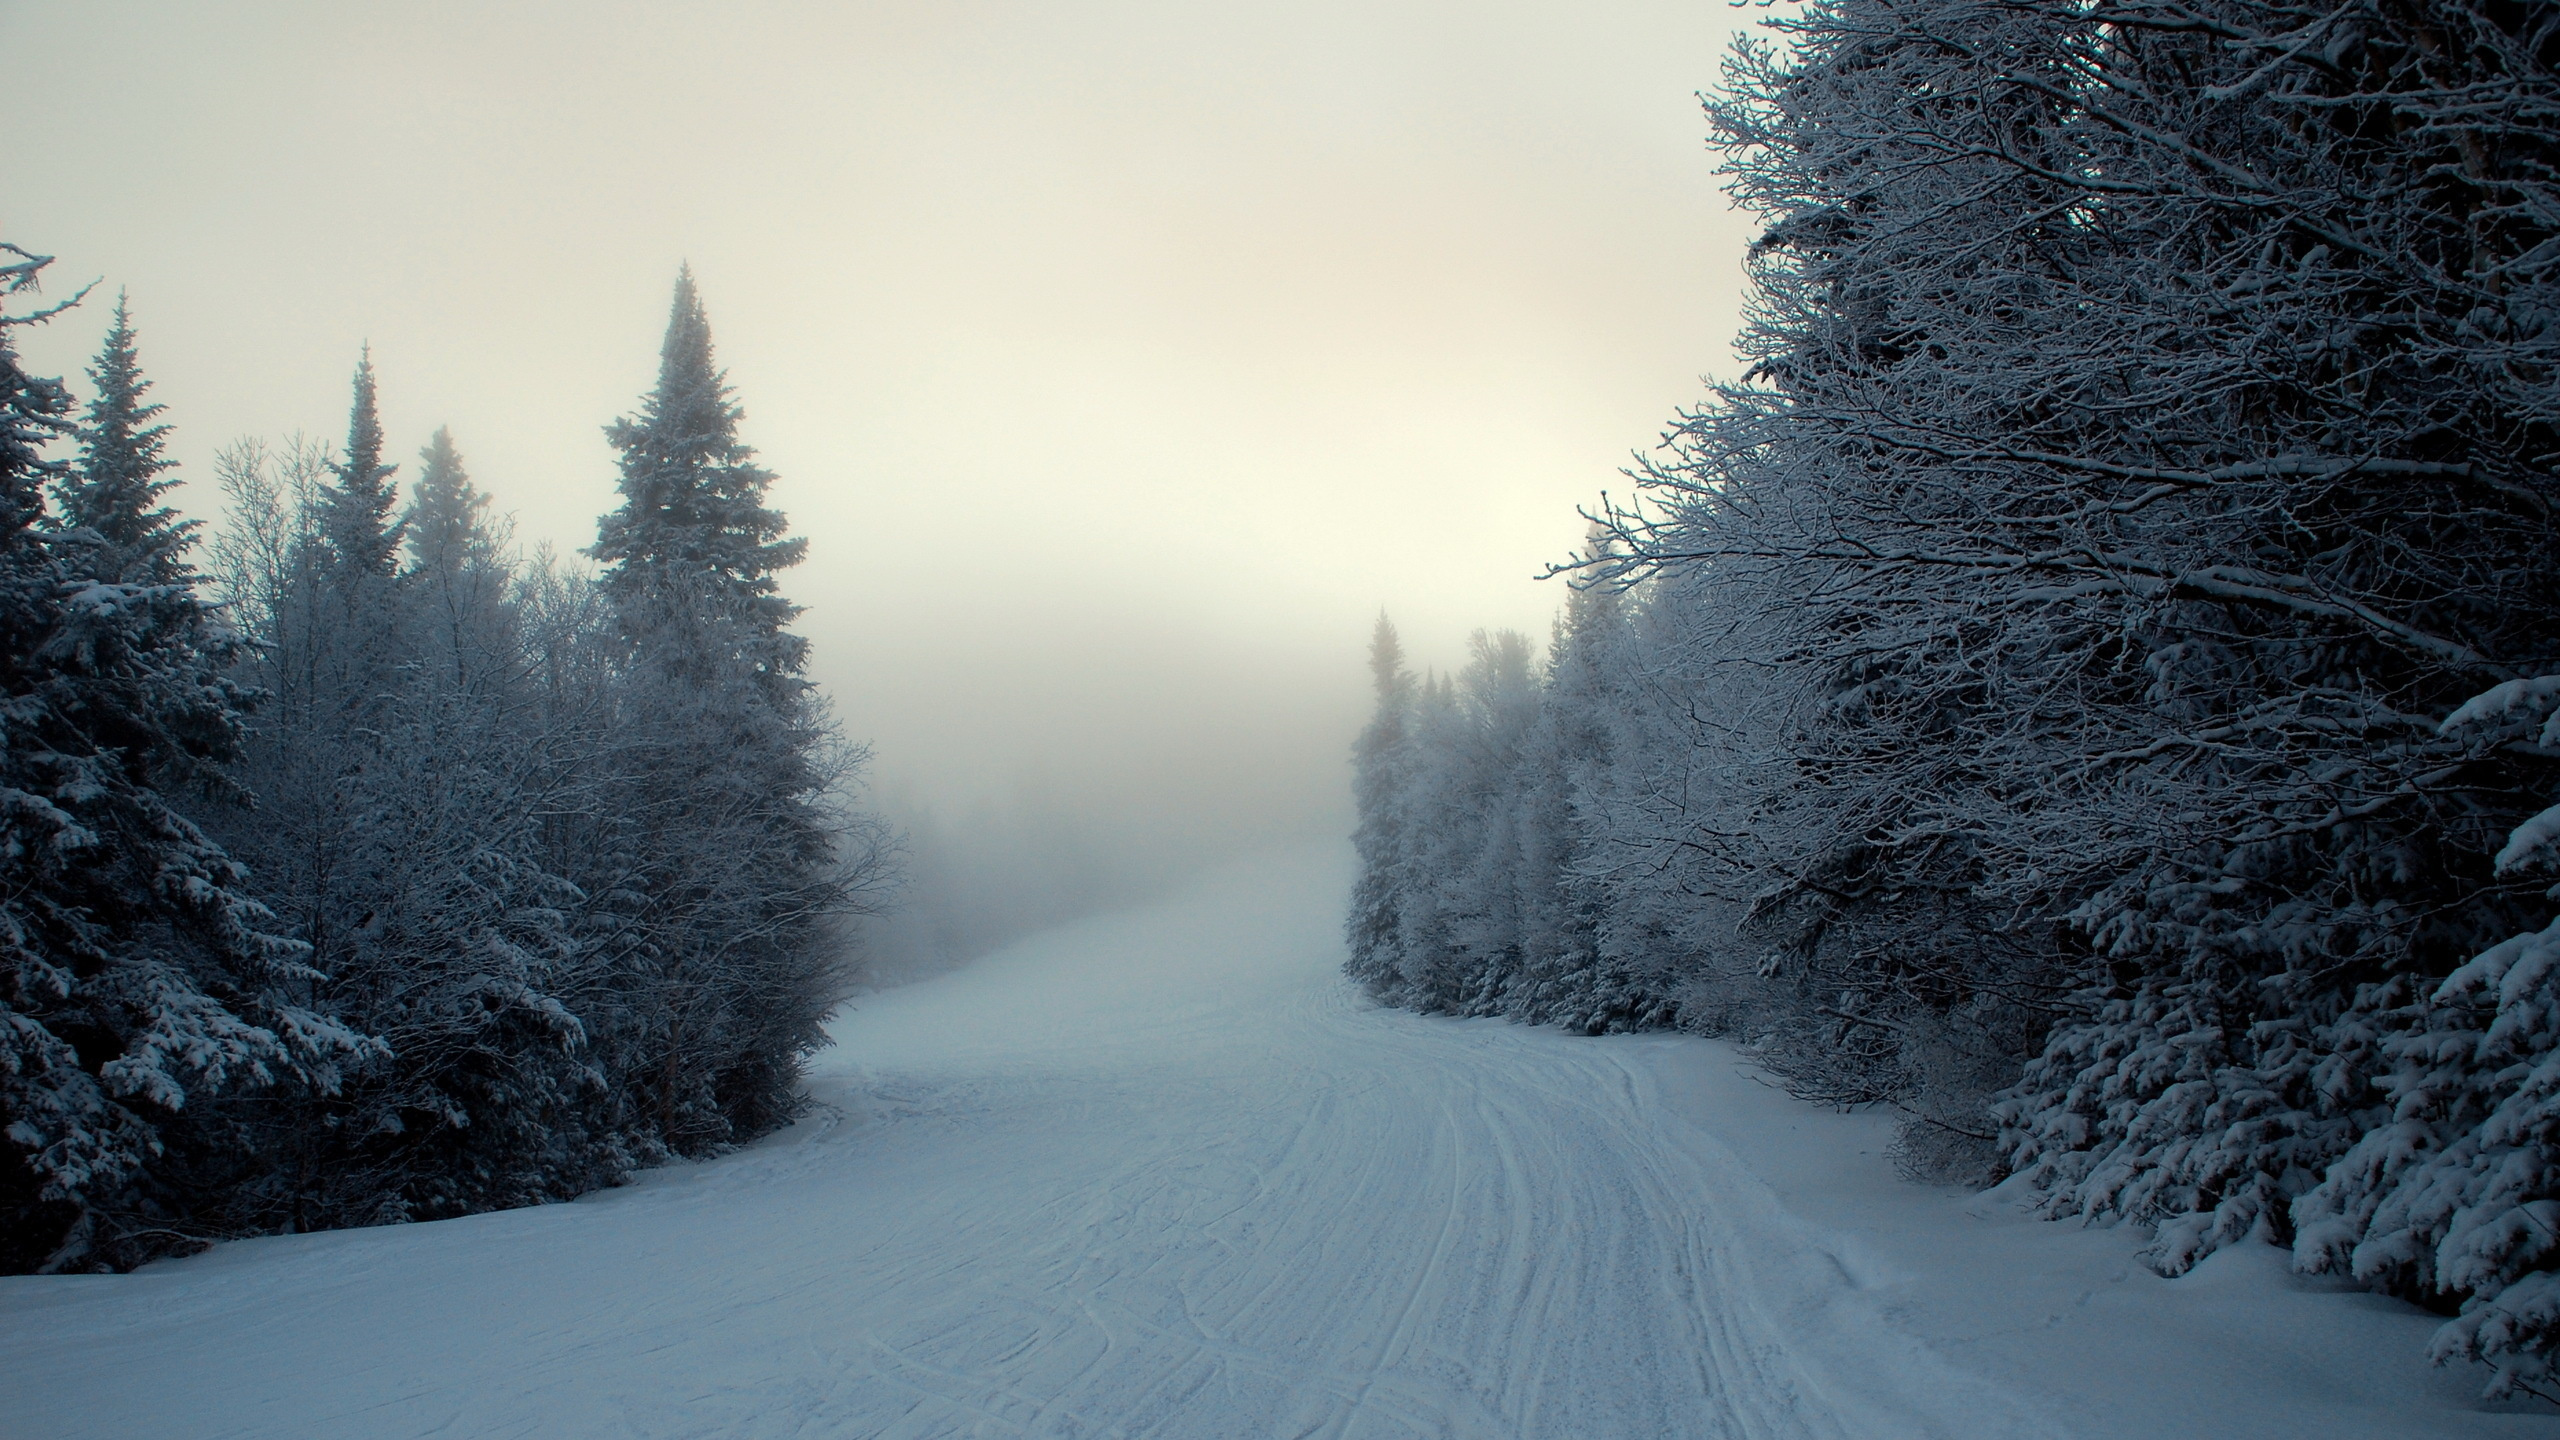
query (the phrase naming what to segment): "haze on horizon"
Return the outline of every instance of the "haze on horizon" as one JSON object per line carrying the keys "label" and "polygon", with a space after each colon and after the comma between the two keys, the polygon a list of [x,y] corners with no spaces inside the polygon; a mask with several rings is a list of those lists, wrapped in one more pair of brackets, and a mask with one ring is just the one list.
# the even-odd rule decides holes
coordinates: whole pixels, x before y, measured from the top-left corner
{"label": "haze on horizon", "polygon": [[1720,195],[1697,104],[1746,10],[1634,0],[1570,8],[1425,0],[1210,8],[1153,0],[933,5],[450,4],[427,11],[267,0],[216,7],[18,2],[0,8],[27,161],[0,186],[0,234],[58,260],[51,295],[101,277],[91,302],[24,338],[31,369],[76,378],[126,288],[197,514],[212,514],[211,455],[235,437],[342,432],[350,368],[369,342],[404,481],[427,434],[443,423],[526,542],[578,549],[612,500],[613,461],[598,432],[650,383],[672,273],[693,265],[755,444],[812,559],[786,580],[845,729],[875,746],[874,783],[889,806],[1063,905],[1249,847],[1348,830],[1344,748],[1367,703],[1360,648],[1383,607],[1424,663],[1451,663],[1474,626],[1543,630],[1561,594],[1531,577],[1579,538],[1576,515],[1727,359],[1747,227]]}

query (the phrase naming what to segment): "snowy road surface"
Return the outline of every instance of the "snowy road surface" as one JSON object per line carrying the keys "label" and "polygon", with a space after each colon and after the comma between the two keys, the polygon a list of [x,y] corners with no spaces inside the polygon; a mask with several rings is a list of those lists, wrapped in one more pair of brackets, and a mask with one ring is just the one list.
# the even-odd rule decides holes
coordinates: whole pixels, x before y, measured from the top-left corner
{"label": "snowy road surface", "polygon": [[[13,1437],[496,1436],[1613,1437],[2020,1437],[2144,1432],[2146,1410],[2020,1379],[2040,1351],[1959,1333],[1987,1327],[1856,1228],[1806,1220],[1696,1116],[1704,1043],[1673,1038],[1595,1041],[1483,1022],[1429,1020],[1370,1008],[1335,978],[1345,857],[1331,849],[1262,863],[1163,908],[1071,926],[949,977],[864,1001],[819,1067],[817,1116],[768,1143],[578,1203],[427,1225],[246,1242],[128,1276],[0,1280],[0,1433]],[[2351,1393],[2329,1414],[2286,1406],[2308,1434],[2421,1433]],[[2429,1410],[2465,1435],[2522,1433],[2535,1417]],[[2023,1314],[1988,1329],[2041,1333],[2065,1322]],[[2131,1242],[2079,1234],[2106,1266]]]}

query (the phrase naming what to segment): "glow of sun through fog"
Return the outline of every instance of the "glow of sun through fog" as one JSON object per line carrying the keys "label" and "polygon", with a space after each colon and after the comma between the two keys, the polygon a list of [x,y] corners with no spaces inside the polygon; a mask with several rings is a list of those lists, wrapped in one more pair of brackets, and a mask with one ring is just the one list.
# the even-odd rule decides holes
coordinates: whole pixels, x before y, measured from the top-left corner
{"label": "glow of sun through fog", "polygon": [[[1005,828],[1017,849],[1079,857],[1040,883],[1087,889],[1240,847],[1347,828],[1343,750],[1365,704],[1362,644],[1383,607],[1424,662],[1448,663],[1475,625],[1543,630],[1561,592],[1530,577],[1577,541],[1576,515],[1727,359],[1746,224],[1721,198],[1697,102],[1744,11],[1656,0],[1566,6],[1418,0],[1242,6],[1123,0],[930,4],[143,4],[95,0],[0,9],[16,123],[36,130],[0,187],[8,238],[59,258],[52,294],[95,275],[128,292],[186,472],[203,482],[215,447],[240,435],[339,434],[351,365],[370,342],[400,458],[444,423],[526,540],[578,548],[612,498],[613,465],[598,432],[649,384],[673,272],[692,263],[756,443],[812,559],[788,581],[846,729],[874,744],[880,793],[942,834]],[[28,339],[35,367],[76,377],[110,308],[97,299]]]}

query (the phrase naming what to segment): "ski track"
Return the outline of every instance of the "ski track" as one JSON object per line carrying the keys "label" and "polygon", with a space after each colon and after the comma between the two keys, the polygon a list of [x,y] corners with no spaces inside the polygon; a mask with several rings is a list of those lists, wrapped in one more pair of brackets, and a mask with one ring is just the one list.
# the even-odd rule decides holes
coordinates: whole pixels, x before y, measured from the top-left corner
{"label": "ski track", "polygon": [[812,1436],[1374,1440],[1408,1437],[2053,1437],[2061,1428],[1946,1364],[1881,1318],[1845,1265],[1710,1138],[1668,1115],[1626,1047],[1494,1023],[1428,1019],[1371,1007],[1335,975],[1343,859],[1333,850],[1270,864],[1158,911],[1088,923],[859,1008],[817,1069],[812,1117],[773,1141],[582,1202],[429,1225],[247,1242],[131,1275],[0,1281],[0,1426],[27,1436]]}

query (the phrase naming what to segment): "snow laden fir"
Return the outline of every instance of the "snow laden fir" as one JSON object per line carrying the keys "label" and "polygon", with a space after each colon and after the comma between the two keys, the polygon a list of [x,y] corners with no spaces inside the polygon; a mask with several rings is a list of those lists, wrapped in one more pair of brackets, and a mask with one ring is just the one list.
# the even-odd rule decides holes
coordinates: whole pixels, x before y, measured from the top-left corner
{"label": "snow laden fir", "polygon": [[[65,385],[25,373],[10,340],[64,305],[0,314],[0,1130],[0,1266],[13,1271],[118,1268],[227,1237],[447,1216],[576,1195],[670,1155],[699,1154],[774,1129],[796,1113],[799,1069],[842,991],[836,919],[862,909],[884,873],[877,827],[839,798],[864,757],[835,739],[775,575],[801,558],[747,445],[690,275],[679,279],[655,389],[607,434],[620,459],[622,505],[602,521],[595,576],[513,547],[448,433],[436,432],[404,501],[393,481],[370,362],[358,367],[345,445],[236,443],[218,461],[229,517],[210,542],[162,501],[174,482],[129,315],[119,302],[83,409]],[[48,258],[0,245],[0,294],[29,300]]]}
{"label": "snow laden fir", "polygon": [[2287,1244],[2302,1271],[2348,1276],[2446,1314],[2435,1354],[2490,1362],[2493,1393],[2560,1393],[2560,750],[2560,9],[2464,3],[2010,5],[1979,0],[1823,0],[1739,51],[1709,112],[1735,195],[1761,217],[1741,378],[1680,419],[1627,502],[1601,505],[1544,667],[1519,635],[1482,635],[1455,677],[1414,676],[1383,621],[1373,650],[1378,712],[1356,747],[1362,869],[1350,923],[1352,976],[1394,1004],[1606,1030],[1674,1024],[1744,1038],[1799,1095],[1900,1109],[1909,1171],[1973,1184],[2016,1175],[2051,1215],[2140,1222],[2166,1274],[2236,1242]]}

